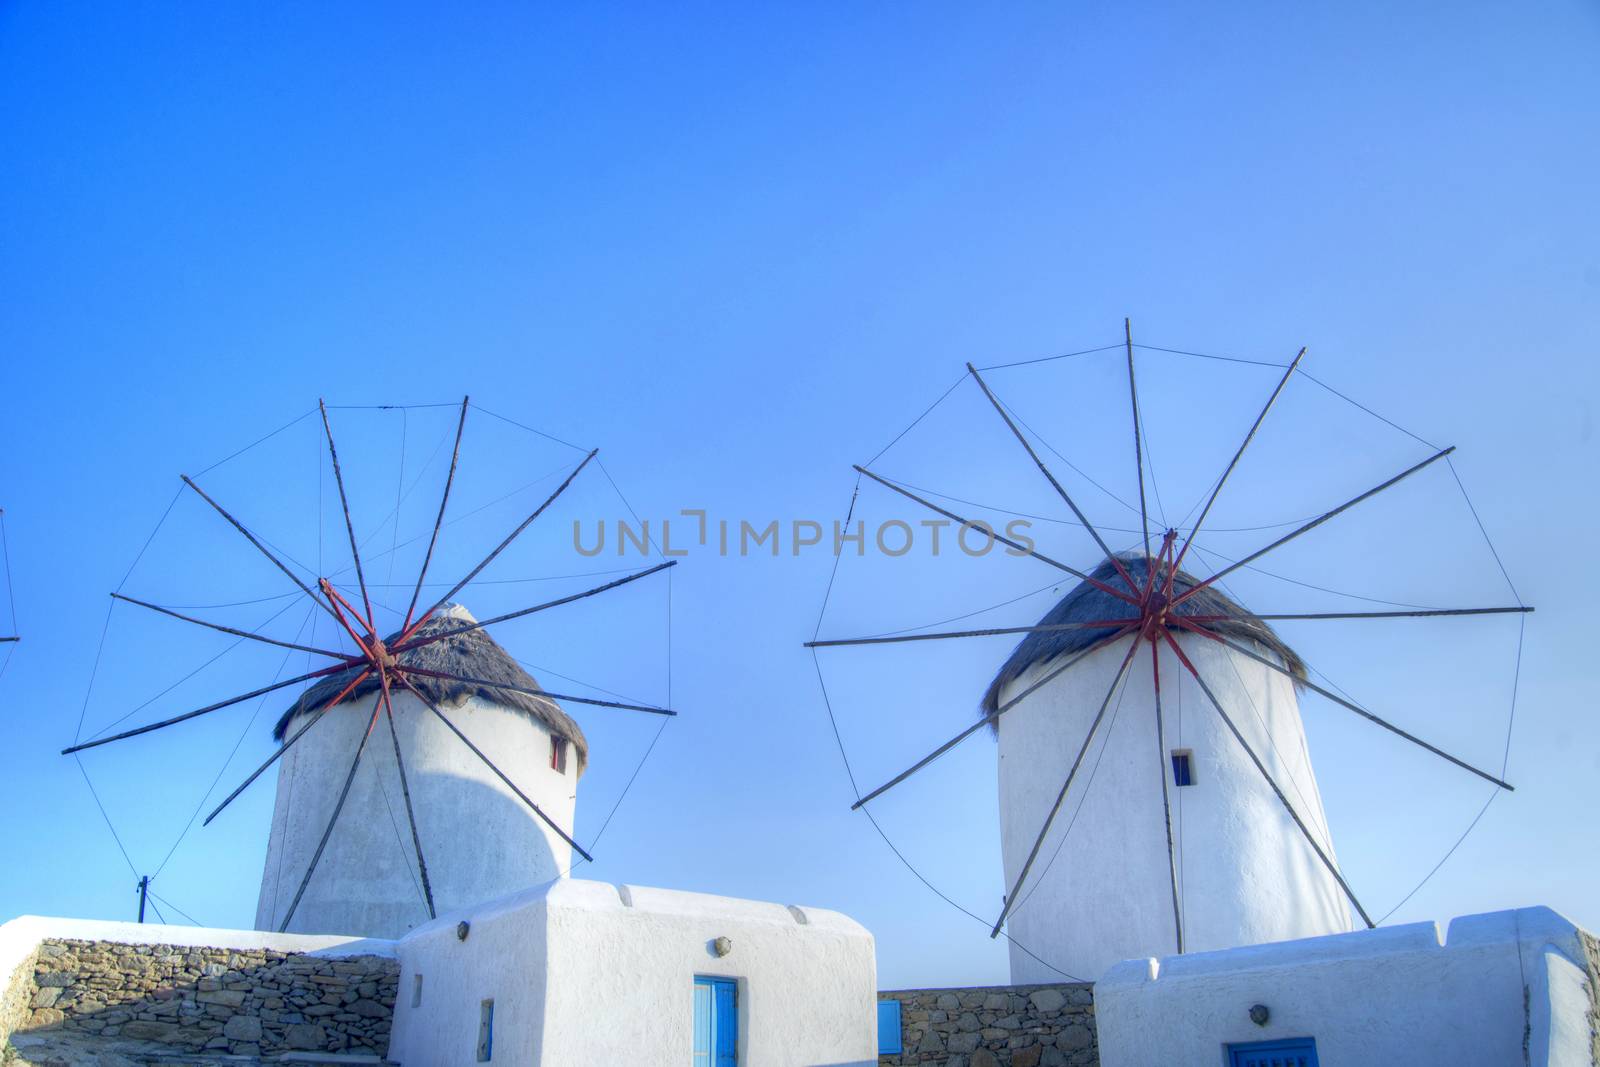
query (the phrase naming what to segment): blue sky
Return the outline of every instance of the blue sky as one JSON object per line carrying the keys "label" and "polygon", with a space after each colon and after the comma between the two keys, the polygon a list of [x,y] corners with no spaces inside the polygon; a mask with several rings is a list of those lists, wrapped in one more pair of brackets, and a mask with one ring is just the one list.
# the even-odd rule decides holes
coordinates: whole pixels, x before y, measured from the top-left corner
{"label": "blue sky", "polygon": [[[107,602],[178,487],[177,474],[201,470],[315,406],[475,402],[600,454],[640,515],[832,521],[849,503],[854,473],[963,371],[1116,342],[1124,315],[1147,344],[1280,363],[1308,345],[1307,371],[1431,441],[1460,446],[1455,462],[1532,615],[1509,773],[1518,785],[1393,922],[1543,901],[1594,927],[1596,866],[1586,800],[1600,765],[1583,603],[1592,603],[1600,221],[1594,207],[1600,17],[1589,4],[1187,8],[1181,5],[602,7],[249,6],[122,9],[15,3],[0,9],[0,375],[0,480],[21,642],[0,679],[0,795],[12,817],[0,912],[128,917],[134,879],[63,746],[147,701],[225,647],[119,608],[85,708]],[[696,549],[672,577],[671,701],[680,709],[610,825],[589,876],[834,907],[874,929],[884,986],[1003,980],[1004,951],[909,875],[858,814],[806,652],[832,561],[825,552],[728,559]],[[1284,632],[1344,688],[1475,760],[1499,766],[1517,625],[1449,621]],[[1388,912],[1424,875],[1480,807],[1484,791],[1307,701],[1307,726],[1343,864],[1376,912]],[[1398,602],[1496,603],[1507,593],[1447,472],[1434,470],[1277,559],[1281,575]],[[1313,515],[1424,456],[1423,447],[1302,381],[1292,386],[1217,511],[1216,552],[1246,551],[1269,535],[1220,531]],[[890,774],[968,721],[1004,641],[941,650],[839,651],[822,660],[846,746],[863,778]],[[223,790],[270,752],[269,705],[84,757],[137,871],[157,869],[236,743]],[[1026,625],[1047,607],[1051,572],[1030,560],[845,559],[827,626],[844,634],[919,625],[1034,593],[981,619]],[[1182,514],[1220,468],[1274,379],[1270,369],[1140,353],[1157,483]],[[952,899],[987,915],[1000,897],[992,746],[981,740],[878,809],[894,841]],[[641,583],[563,617],[509,628],[501,640],[529,663],[653,702],[668,698],[665,588]],[[1063,511],[968,383],[873,468],[958,497],[1059,518]],[[1121,497],[1135,490],[1116,354],[995,371],[991,380],[1043,438]],[[449,409],[335,411],[363,532],[394,547],[427,527]],[[300,559],[336,560],[341,531],[309,418],[208,475],[208,483]],[[185,835],[155,884],[163,897],[209,926],[249,925],[272,795],[263,784],[214,825]],[[221,603],[281,594],[281,581],[190,499],[171,512],[125,589],[164,603]],[[515,522],[535,483],[578,453],[475,411],[463,456],[462,507],[524,488],[454,527],[442,565],[462,570]],[[569,523],[622,515],[609,484],[589,471],[551,522],[496,565],[502,583],[463,597],[476,612],[583,587],[607,564],[572,552]],[[579,839],[596,834],[658,724],[589,715],[595,765],[580,793]],[[175,712],[273,676],[278,658],[240,650],[137,713]],[[1254,607],[1322,610],[1341,599],[1261,578],[1235,586]],[[1080,566],[1094,558],[1082,532],[1054,526],[1039,541]],[[883,492],[862,489],[859,518],[913,517]],[[1126,527],[1122,504],[1091,494],[1090,518]],[[253,626],[269,615],[259,603],[216,610]],[[271,625],[288,637],[304,613],[295,607]]]}

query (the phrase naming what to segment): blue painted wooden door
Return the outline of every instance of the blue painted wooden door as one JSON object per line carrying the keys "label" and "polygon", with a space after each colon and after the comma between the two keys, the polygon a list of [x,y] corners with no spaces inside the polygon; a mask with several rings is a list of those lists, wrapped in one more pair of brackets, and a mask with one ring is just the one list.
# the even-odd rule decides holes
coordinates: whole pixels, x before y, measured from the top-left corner
{"label": "blue painted wooden door", "polygon": [[696,978],[694,989],[693,1067],[737,1067],[737,1021],[736,980],[714,978]]}
{"label": "blue painted wooden door", "polygon": [[880,1056],[900,1054],[902,1050],[901,1002],[893,999],[879,999],[877,1006],[878,1052]]}
{"label": "blue painted wooden door", "polygon": [[1319,1067],[1314,1038],[1309,1037],[1272,1041],[1229,1045],[1230,1067]]}

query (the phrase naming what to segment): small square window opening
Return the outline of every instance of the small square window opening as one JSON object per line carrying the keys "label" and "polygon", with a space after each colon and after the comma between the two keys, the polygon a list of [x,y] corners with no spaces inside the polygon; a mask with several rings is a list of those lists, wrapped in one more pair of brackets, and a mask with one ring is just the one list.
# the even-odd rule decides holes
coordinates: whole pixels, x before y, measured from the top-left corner
{"label": "small square window opening", "polygon": [[1172,750],[1171,757],[1174,784],[1180,787],[1194,785],[1192,749]]}
{"label": "small square window opening", "polygon": [[567,762],[568,739],[560,737],[552,736],[551,741],[551,747],[550,766],[559,773],[564,774],[566,770]]}

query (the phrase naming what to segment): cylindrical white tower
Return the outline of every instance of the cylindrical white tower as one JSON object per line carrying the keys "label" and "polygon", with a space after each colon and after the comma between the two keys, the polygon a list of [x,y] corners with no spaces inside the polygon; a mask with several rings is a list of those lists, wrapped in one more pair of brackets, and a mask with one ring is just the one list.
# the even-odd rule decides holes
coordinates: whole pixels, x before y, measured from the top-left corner
{"label": "cylindrical white tower", "polygon": [[[391,704],[417,831],[436,910],[440,914],[551,880],[568,872],[571,848],[411,692],[394,689]],[[395,938],[428,919],[392,738],[381,716],[368,739],[348,798],[287,930]],[[566,832],[572,832],[577,784],[588,758],[584,734],[552,700],[497,689],[411,675],[413,681],[459,729]],[[256,915],[258,929],[278,930],[325,831],[379,693],[371,678],[323,716],[280,760],[276,804]],[[399,662],[459,676],[535,689],[540,686],[481,628],[400,654]],[[352,678],[339,674],[310,689],[284,714],[275,731],[279,741],[305,724],[307,715],[338,694]],[[419,635],[474,620],[462,607],[449,607],[424,622]]]}
{"label": "cylindrical white tower", "polygon": [[[1139,645],[1009,914],[1011,979],[1020,984],[1061,980],[1054,967],[1091,981],[1123,959],[1174,954],[1178,949],[1173,897],[1173,867],[1186,953],[1348,931],[1352,920],[1343,893],[1198,684],[1164,640],[1154,647],[1141,633],[1112,640],[1114,630],[1067,629],[1029,634],[1001,669],[984,700],[985,715],[1013,700],[1080,653],[1088,653],[1003,713],[998,720],[1000,812],[1006,887],[1014,885],[1133,641]],[[1173,628],[1170,632],[1331,860],[1334,853],[1291,679],[1202,635]],[[1213,631],[1302,673],[1304,665],[1270,628],[1210,586],[1176,609],[1178,614],[1247,617],[1204,624]],[[1039,625],[1129,618],[1139,610],[1085,583],[1072,590]],[[1162,727],[1157,730],[1152,647],[1160,657]],[[1091,577],[1119,589],[1123,584],[1108,560]],[[1148,573],[1144,556],[1123,560],[1137,582]],[[1173,583],[1174,598],[1196,583],[1181,573]],[[1170,812],[1172,850],[1169,856],[1163,782]]]}

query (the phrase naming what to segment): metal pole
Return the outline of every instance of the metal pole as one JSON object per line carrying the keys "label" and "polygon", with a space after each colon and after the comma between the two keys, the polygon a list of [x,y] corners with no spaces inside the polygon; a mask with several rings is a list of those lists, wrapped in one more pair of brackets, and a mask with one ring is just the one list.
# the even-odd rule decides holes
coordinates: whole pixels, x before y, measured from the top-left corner
{"label": "metal pole", "polygon": [[139,897],[138,916],[138,923],[143,924],[145,921],[145,916],[148,896],[149,876],[142,876],[139,881],[138,886]]}

